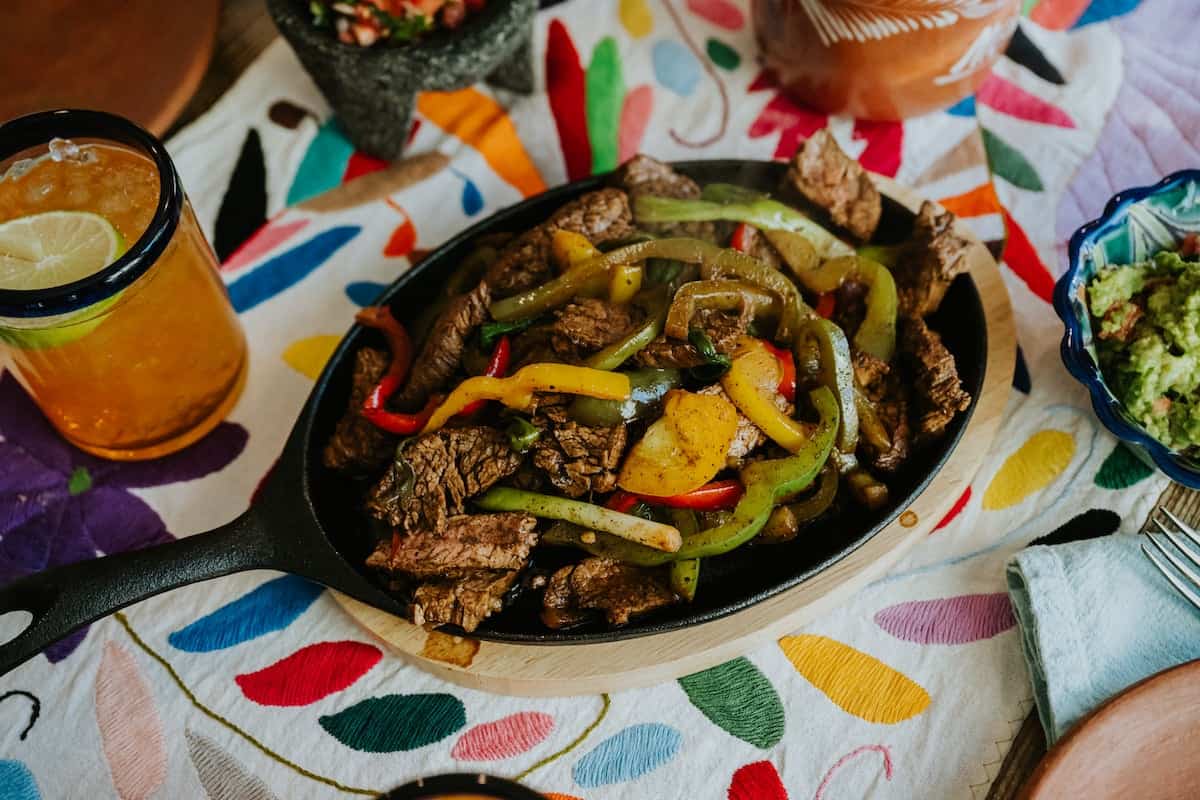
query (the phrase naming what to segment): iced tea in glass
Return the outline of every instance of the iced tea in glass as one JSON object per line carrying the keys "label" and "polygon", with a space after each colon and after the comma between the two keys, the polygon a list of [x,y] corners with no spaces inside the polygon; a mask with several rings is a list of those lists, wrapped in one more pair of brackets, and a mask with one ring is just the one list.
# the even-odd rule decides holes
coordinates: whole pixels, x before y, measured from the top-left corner
{"label": "iced tea in glass", "polygon": [[160,456],[189,445],[217,425],[235,403],[246,378],[247,354],[243,333],[216,268],[216,260],[183,193],[176,170],[161,143],[131,122],[99,112],[59,111],[28,116],[0,125],[0,341],[7,363],[54,426],[73,444],[93,454],[116,459],[142,459]]}

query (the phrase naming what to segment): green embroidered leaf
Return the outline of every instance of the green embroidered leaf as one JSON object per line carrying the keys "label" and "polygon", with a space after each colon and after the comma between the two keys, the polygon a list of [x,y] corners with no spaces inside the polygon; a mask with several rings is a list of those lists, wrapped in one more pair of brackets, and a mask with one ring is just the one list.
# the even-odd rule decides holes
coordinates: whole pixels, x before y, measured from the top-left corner
{"label": "green embroidered leaf", "polygon": [[597,43],[585,75],[587,128],[592,152],[592,173],[609,172],[618,165],[618,131],[625,89],[620,56],[616,41],[611,37],[605,37]]}
{"label": "green embroidered leaf", "polygon": [[1122,489],[1130,487],[1151,475],[1153,470],[1143,462],[1123,443],[1118,443],[1112,452],[1107,456],[1094,478],[1095,484],[1106,489]]}
{"label": "green embroidered leaf", "polygon": [[741,57],[735,49],[723,42],[714,38],[709,38],[706,43],[706,51],[710,59],[718,66],[727,70],[735,70],[740,65]]}
{"label": "green embroidered leaf", "polygon": [[366,699],[332,715],[321,716],[318,721],[323,728],[341,743],[355,750],[376,753],[385,753],[413,750],[444,739],[466,725],[465,709],[461,701],[449,694],[390,695]]}
{"label": "green embroidered leaf", "polygon": [[1025,157],[1017,150],[987,129],[981,128],[980,130],[992,172],[1017,187],[1037,192],[1043,191],[1044,187],[1038,173]]}
{"label": "green embroidered leaf", "polygon": [[779,742],[785,730],[785,715],[779,696],[773,686],[754,664],[743,656],[704,671],[680,678],[679,682],[692,704],[713,723],[732,735],[762,749],[768,749]]}

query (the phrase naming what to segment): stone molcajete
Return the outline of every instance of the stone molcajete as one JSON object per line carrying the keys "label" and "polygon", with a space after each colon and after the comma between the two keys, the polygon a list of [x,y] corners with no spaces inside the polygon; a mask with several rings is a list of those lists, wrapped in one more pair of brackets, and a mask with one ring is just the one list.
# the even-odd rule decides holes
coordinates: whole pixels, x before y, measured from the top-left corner
{"label": "stone molcajete", "polygon": [[306,0],[268,0],[268,8],[278,27],[332,107],[354,146],[370,155],[389,160],[399,157],[406,141],[416,93],[425,90],[446,91],[460,89],[484,80],[497,87],[528,94],[533,90],[532,36],[537,0],[493,1],[455,30],[440,30],[409,43],[364,48],[342,43],[328,30],[314,27]]}

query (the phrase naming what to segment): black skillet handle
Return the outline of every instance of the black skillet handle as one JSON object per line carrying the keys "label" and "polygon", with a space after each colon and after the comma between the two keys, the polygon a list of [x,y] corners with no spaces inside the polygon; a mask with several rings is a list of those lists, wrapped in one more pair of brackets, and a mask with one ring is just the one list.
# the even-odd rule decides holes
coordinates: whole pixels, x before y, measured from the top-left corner
{"label": "black skillet handle", "polygon": [[104,616],[142,600],[177,587],[245,570],[274,566],[274,548],[259,513],[253,507],[238,518],[217,529],[161,545],[72,564],[37,573],[0,586],[0,614],[20,610],[31,612],[33,619],[22,632],[0,645],[0,676],[7,673],[68,634]]}

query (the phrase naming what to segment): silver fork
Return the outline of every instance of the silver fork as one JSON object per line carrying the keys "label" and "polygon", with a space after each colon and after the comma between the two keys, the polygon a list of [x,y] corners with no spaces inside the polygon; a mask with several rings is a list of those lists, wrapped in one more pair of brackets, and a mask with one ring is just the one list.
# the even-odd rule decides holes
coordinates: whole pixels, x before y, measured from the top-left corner
{"label": "silver fork", "polygon": [[[1176,530],[1172,530],[1159,517],[1152,514],[1150,520],[1160,534],[1148,532],[1140,546],[1146,555],[1170,583],[1189,601],[1200,610],[1200,558],[1200,534],[1167,509],[1161,507],[1156,510],[1166,516]],[[1174,547],[1168,547],[1163,541],[1163,537]],[[1177,552],[1185,558],[1180,558]]]}

